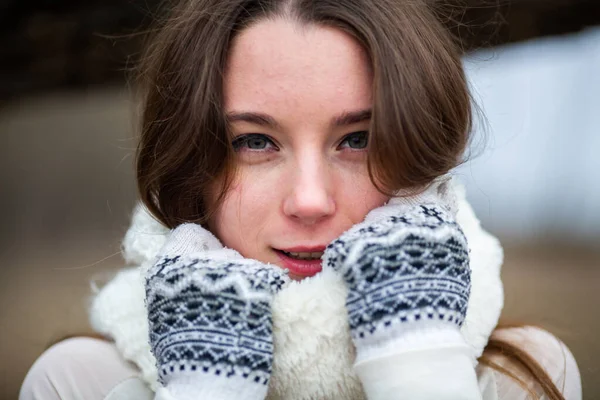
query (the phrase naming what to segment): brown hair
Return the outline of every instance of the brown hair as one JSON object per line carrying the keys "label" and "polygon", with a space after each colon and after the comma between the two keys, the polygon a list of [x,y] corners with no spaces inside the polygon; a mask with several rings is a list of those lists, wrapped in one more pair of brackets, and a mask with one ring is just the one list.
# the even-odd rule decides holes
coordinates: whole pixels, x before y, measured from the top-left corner
{"label": "brown hair", "polygon": [[392,194],[400,189],[422,186],[456,166],[467,144],[471,123],[470,99],[458,51],[432,12],[418,1],[304,0],[184,0],[177,6],[151,43],[141,68],[140,77],[144,100],[140,143],[137,160],[138,187],[142,200],[156,217],[171,228],[185,221],[207,222],[211,212],[205,201],[215,180],[222,181],[221,196],[226,192],[234,171],[233,151],[222,106],[223,95],[222,81],[230,43],[238,32],[261,18],[285,17],[300,23],[328,25],[345,31],[363,45],[370,57],[374,73],[372,114],[368,157],[370,177],[381,192]]}
{"label": "brown hair", "polygon": [[[206,200],[216,181],[221,182],[217,203],[225,195],[235,173],[234,154],[223,109],[223,77],[230,43],[240,31],[261,19],[282,17],[301,24],[316,24],[338,28],[355,38],[366,50],[374,71],[372,115],[368,149],[369,173],[374,184],[381,192],[391,194],[403,189],[423,186],[457,166],[468,144],[472,120],[472,105],[458,47],[438,19],[439,15],[423,0],[183,0],[173,8],[151,41],[140,68],[140,86],[143,91],[143,108],[140,143],[137,156],[137,179],[141,199],[152,214],[169,228],[188,221],[206,223],[212,212]],[[511,358],[527,367],[533,378],[541,383],[549,399],[563,399],[551,379],[535,361],[510,343],[493,340],[482,361],[494,366],[486,355],[491,351],[508,351]],[[518,376],[495,366],[510,376]]]}
{"label": "brown hair", "polygon": [[[497,329],[489,339],[484,352],[479,359],[480,363],[488,366],[510,377],[518,383],[523,389],[527,391],[532,399],[539,399],[540,397],[534,388],[537,383],[548,400],[565,400],[560,390],[546,371],[527,351],[513,343],[496,337],[494,333],[499,331]],[[498,329],[506,329],[525,326],[522,324],[510,324],[501,322]],[[512,361],[508,367],[499,364],[496,357],[498,355]]]}

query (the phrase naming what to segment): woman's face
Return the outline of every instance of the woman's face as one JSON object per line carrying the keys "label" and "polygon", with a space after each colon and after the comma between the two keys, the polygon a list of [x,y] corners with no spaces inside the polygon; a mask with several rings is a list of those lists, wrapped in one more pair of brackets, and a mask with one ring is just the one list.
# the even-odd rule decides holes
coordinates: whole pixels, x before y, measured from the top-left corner
{"label": "woman's face", "polygon": [[354,224],[361,222],[369,211],[383,204],[388,198],[377,191],[368,176],[366,147],[372,99],[372,75],[366,55],[358,43],[347,34],[333,28],[313,26],[303,27],[291,22],[279,19],[259,22],[243,31],[232,43],[224,82],[225,108],[234,138],[238,169],[234,182],[223,203],[219,205],[210,227],[225,246],[239,251],[243,256],[289,269],[292,277],[297,279],[313,275],[321,270],[320,256],[326,246]]}

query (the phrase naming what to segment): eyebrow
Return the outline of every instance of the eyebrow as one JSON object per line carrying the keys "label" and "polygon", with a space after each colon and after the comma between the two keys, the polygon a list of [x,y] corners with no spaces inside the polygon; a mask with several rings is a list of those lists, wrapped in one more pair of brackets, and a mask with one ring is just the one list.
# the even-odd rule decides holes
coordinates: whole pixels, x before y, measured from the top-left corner
{"label": "eyebrow", "polygon": [[[281,127],[279,123],[274,118],[267,114],[255,112],[232,112],[227,114],[227,120],[229,123],[238,122],[246,122],[275,129],[280,129]],[[336,127],[340,127],[354,124],[370,120],[372,115],[372,109],[366,109],[364,110],[346,112],[334,117],[331,122],[331,126]]]}
{"label": "eyebrow", "polygon": [[354,124],[370,120],[372,115],[371,109],[367,109],[358,111],[350,112],[345,112],[338,116],[333,119],[332,126],[340,127]]}

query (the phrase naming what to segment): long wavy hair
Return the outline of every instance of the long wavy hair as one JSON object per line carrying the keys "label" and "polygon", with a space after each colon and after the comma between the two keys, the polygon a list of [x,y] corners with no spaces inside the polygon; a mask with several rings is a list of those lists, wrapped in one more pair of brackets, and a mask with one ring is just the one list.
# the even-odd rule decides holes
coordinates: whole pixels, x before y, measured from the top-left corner
{"label": "long wavy hair", "polygon": [[[216,182],[220,182],[216,203],[226,195],[235,173],[234,153],[223,108],[223,77],[231,42],[240,31],[265,18],[285,18],[301,24],[312,24],[337,28],[351,36],[366,50],[373,72],[373,105],[367,156],[369,173],[373,183],[381,193],[392,194],[402,189],[421,187],[460,164],[470,139],[472,124],[472,101],[462,66],[460,48],[440,20],[439,8],[423,0],[184,0],[175,4],[149,41],[138,75],[142,98],[141,134],[136,161],[138,189],[141,199],[150,212],[166,226],[172,228],[183,222],[207,223],[214,211],[206,201]],[[528,354],[516,346],[492,337],[480,361],[512,377],[528,390],[527,379],[539,383],[548,399],[564,399],[544,369]],[[519,371],[525,371],[528,377],[494,363],[494,353],[502,353],[510,358]]]}

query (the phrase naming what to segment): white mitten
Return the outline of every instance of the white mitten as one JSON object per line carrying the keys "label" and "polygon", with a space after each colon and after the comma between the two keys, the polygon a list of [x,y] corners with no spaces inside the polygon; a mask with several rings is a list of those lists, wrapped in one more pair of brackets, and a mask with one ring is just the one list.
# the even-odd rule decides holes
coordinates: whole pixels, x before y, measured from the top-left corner
{"label": "white mitten", "polygon": [[146,283],[146,300],[149,324],[151,349],[156,358],[159,378],[164,387],[157,392],[157,399],[189,400],[202,398],[222,400],[237,399],[265,399],[272,368],[273,348],[271,303],[273,296],[288,280],[286,272],[276,267],[245,258],[235,251],[223,248],[215,237],[198,225],[184,224],[174,230],[147,276]]}

